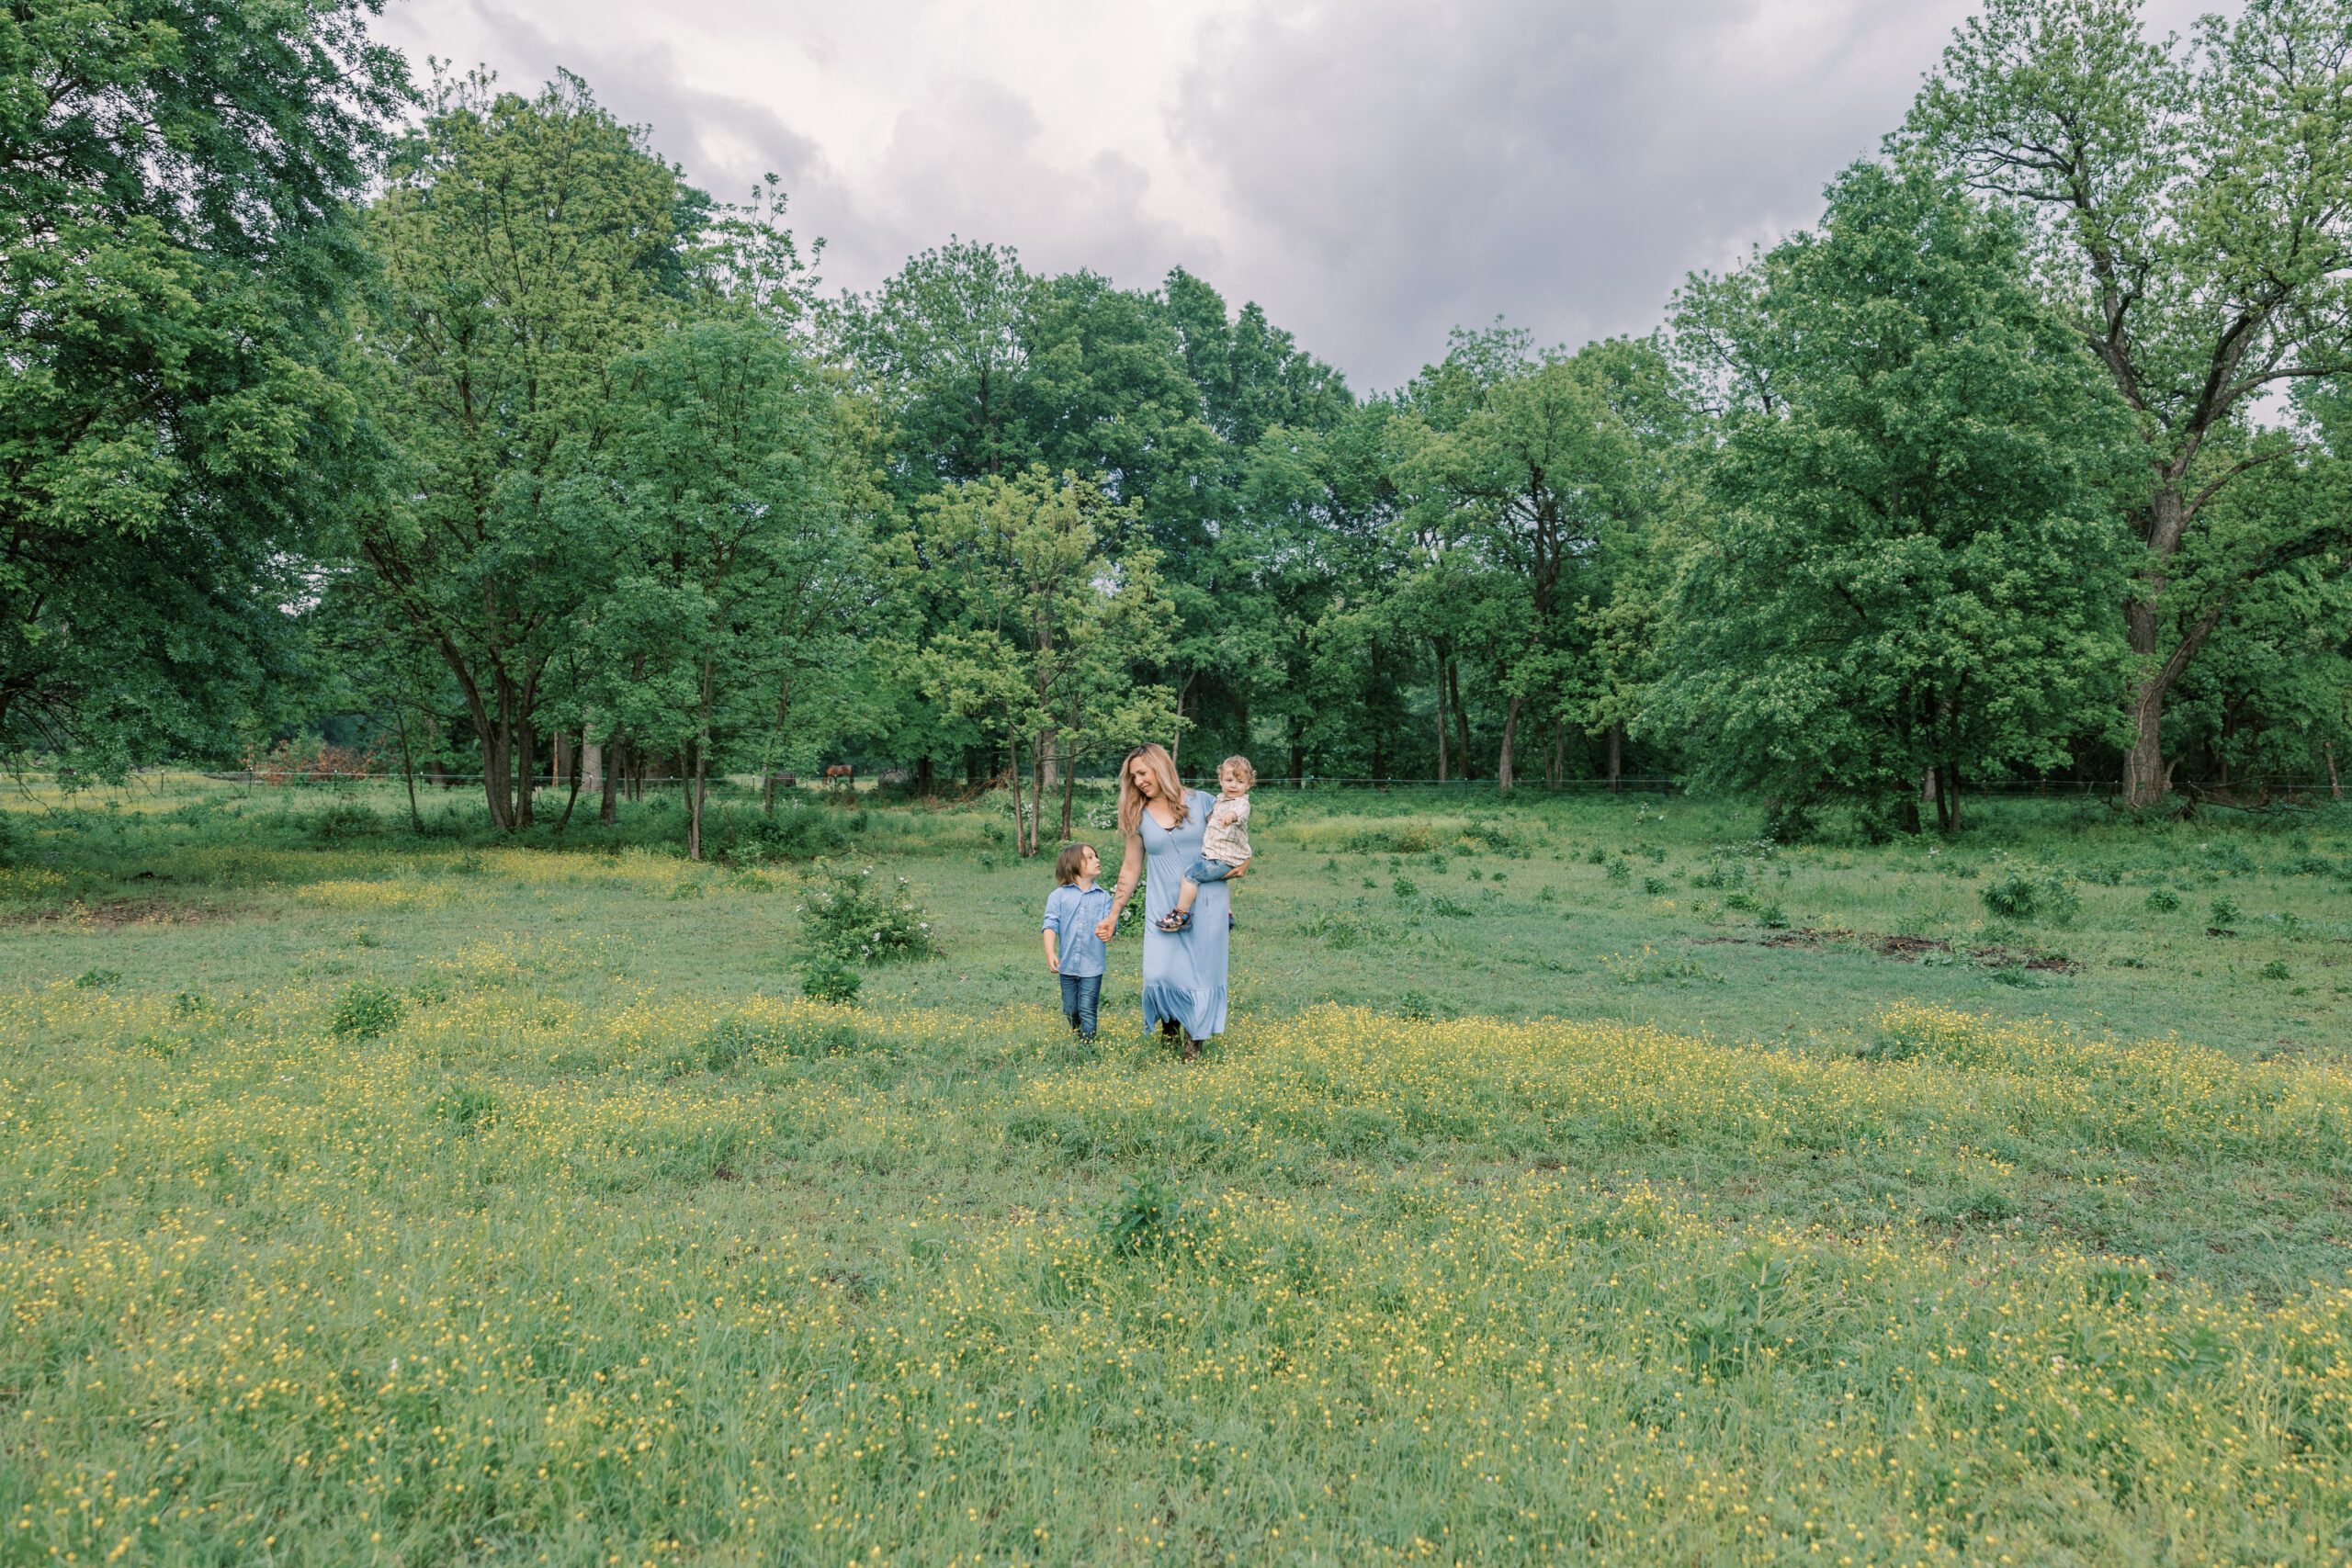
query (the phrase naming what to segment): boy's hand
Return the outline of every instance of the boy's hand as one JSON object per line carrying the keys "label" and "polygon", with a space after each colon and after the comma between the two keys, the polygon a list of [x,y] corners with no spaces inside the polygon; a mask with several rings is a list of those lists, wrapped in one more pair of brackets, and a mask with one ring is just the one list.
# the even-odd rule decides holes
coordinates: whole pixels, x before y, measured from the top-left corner
{"label": "boy's hand", "polygon": [[1059,974],[1058,957],[1050,955],[1046,958],[1046,965],[1049,972]]}
{"label": "boy's hand", "polygon": [[1106,942],[1114,939],[1118,917],[1115,911],[1113,915],[1106,917],[1098,923],[1095,930],[1098,939]]}

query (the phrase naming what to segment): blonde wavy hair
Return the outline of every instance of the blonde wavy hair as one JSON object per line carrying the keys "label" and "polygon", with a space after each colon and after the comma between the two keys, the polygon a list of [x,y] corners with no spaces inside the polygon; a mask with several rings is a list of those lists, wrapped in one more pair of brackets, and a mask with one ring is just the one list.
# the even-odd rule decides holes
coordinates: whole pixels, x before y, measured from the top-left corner
{"label": "blonde wavy hair", "polygon": [[1145,803],[1133,783],[1133,765],[1139,760],[1147,762],[1161,798],[1169,801],[1174,812],[1173,826],[1181,827],[1189,820],[1189,794],[1182,785],[1172,758],[1165,749],[1155,743],[1147,743],[1132,750],[1121,762],[1118,823],[1124,835],[1133,836],[1138,833]]}

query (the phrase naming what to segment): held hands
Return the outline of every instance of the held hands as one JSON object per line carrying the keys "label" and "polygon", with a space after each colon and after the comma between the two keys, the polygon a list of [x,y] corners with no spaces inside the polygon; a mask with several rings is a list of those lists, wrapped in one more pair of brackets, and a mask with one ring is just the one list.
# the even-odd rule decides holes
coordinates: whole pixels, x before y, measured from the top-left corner
{"label": "held hands", "polygon": [[1098,939],[1106,942],[1114,939],[1117,922],[1116,911],[1102,919],[1095,928],[1095,933]]}

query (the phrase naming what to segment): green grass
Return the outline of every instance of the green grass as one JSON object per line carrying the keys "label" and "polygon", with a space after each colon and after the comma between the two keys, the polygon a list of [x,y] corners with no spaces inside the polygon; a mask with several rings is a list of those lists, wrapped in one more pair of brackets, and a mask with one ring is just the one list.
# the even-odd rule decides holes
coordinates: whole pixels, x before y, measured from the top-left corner
{"label": "green grass", "polygon": [[548,848],[506,848],[448,801],[422,838],[296,801],[182,784],[109,810],[18,815],[1,944],[0,1562],[403,1563],[1360,1562],[2343,1563],[2352,1552],[2352,1100],[2342,1069],[2347,826],[2336,816],[2156,828],[2019,801],[1955,844],[1757,846],[1751,813],[1696,801],[1497,805],[1261,795],[1235,944],[1235,1029],[1199,1066],[1174,1064],[1133,1016],[1134,938],[1115,943],[1102,1046],[1080,1048],[1051,1011],[1035,931],[1047,877],[1006,857],[1004,822],[986,808],[826,807],[847,862],[910,878],[944,956],[868,970],[857,1009],[797,1000],[802,862],[690,867],[665,846],[673,807]]}
{"label": "green grass", "polygon": [[[2245,1055],[2340,1055],[2352,1017],[2352,816],[2336,809],[2255,820],[2136,826],[2101,807],[1996,801],[1962,840],[1780,848],[1754,843],[1755,814],[1730,805],[1630,796],[1502,807],[1260,791],[1259,863],[1238,892],[1234,976],[1237,1006],[1267,1016],[1332,1002],[1395,1010],[1414,994],[1441,1016],[1610,1018],[1735,1041],[1836,1038],[1859,1031],[1883,1004],[1901,998],[2139,1037],[2168,1032]],[[142,985],[187,973],[230,990],[269,986],[352,939],[355,929],[412,962],[472,934],[564,925],[629,931],[639,976],[663,987],[776,988],[796,962],[797,926],[763,881],[676,865],[677,807],[630,807],[615,830],[577,822],[551,863],[503,874],[500,840],[468,796],[427,802],[428,837],[401,832],[405,801],[379,789],[382,832],[327,837],[315,828],[326,801],[178,783],[168,793],[57,820],[17,814],[31,844],[0,890],[31,895],[0,932],[0,964],[25,979],[113,967]],[[837,857],[905,874],[925,890],[947,962],[871,976],[861,998],[872,1008],[950,1005],[977,1012],[1049,1000],[1035,926],[1051,875],[1012,857],[1002,810],[811,807]],[[2080,907],[2068,921],[1996,915],[1984,890],[2048,872],[2067,885]],[[395,904],[380,919],[366,889],[319,890],[321,884],[365,882],[397,897],[402,880],[463,889],[463,897]],[[1105,1006],[1132,998],[1138,951],[1131,935],[1114,945]],[[716,839],[760,818],[746,792],[722,803]],[[1082,827],[1110,863],[1120,854],[1114,829]],[[2210,934],[2217,898],[2237,907],[2226,935]],[[1108,798],[1080,799],[1080,820],[1108,821]]]}

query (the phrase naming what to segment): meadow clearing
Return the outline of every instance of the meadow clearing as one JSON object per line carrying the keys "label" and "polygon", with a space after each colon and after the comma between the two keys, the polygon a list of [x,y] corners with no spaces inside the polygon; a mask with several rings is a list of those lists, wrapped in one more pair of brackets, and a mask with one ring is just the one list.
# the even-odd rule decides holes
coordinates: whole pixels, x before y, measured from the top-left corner
{"label": "meadow clearing", "polygon": [[[1101,1043],[1080,1047],[1052,1010],[1035,931],[1048,876],[1009,858],[1002,810],[844,800],[764,818],[738,800],[713,832],[729,864],[684,863],[664,803],[510,848],[443,797],[416,836],[393,793],[320,799],[182,779],[114,799],[20,802],[1,880],[0,1562],[571,1563],[1294,1562],[2325,1563],[2352,1561],[2352,1099],[2344,1075],[2352,973],[2352,819],[2335,808],[2139,827],[2091,802],[1994,802],[1962,840],[1765,845],[1749,809],[1693,800],[1260,795],[1257,866],[1237,901],[1235,1028],[1202,1064],[1180,1066],[1138,1028],[1133,935],[1114,942]],[[800,997],[801,911],[829,875],[868,872],[928,919],[940,955],[867,970],[855,1006]]]}

